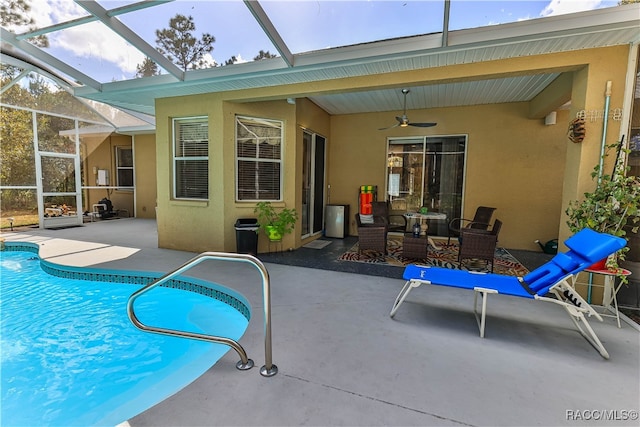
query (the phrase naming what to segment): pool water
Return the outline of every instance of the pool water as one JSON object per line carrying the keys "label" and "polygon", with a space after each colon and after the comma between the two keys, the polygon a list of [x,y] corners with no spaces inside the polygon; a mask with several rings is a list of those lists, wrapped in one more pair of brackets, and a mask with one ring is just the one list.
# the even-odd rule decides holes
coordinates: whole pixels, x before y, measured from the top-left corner
{"label": "pool water", "polygon": [[[30,252],[0,252],[0,296],[1,426],[84,425],[115,425],[129,419],[173,394],[200,376],[228,351],[228,346],[148,333],[135,329],[126,315],[127,300],[141,285],[95,282],[50,276],[41,269],[39,259]],[[158,287],[136,301],[136,313],[141,321],[150,325],[223,336],[239,341],[249,322],[239,311],[215,299],[194,292]]]}

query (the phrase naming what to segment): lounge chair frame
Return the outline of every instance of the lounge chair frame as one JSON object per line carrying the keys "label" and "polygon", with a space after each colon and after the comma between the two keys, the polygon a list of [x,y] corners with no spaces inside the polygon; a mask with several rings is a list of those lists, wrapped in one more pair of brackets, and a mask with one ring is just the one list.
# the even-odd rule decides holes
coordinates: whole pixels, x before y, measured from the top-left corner
{"label": "lounge chair frame", "polygon": [[[553,303],[563,307],[580,333],[600,354],[604,359],[609,359],[609,354],[586,318],[593,316],[599,321],[603,321],[601,315],[592,307],[575,290],[572,285],[574,275],[568,275],[548,290],[556,298],[534,295],[535,300]],[[473,311],[478,325],[480,337],[484,339],[485,333],[488,294],[499,294],[498,290],[480,287],[474,287],[474,307]],[[393,318],[404,301],[412,290],[424,284],[428,285],[433,283],[427,280],[411,279],[406,282],[396,299],[389,316]],[[485,274],[487,273],[468,272],[472,274]],[[480,296],[480,307],[478,307],[478,296]]]}
{"label": "lounge chair frame", "polygon": [[[429,266],[411,265],[407,266],[403,276],[406,282],[395,300],[390,315],[391,319],[395,316],[399,308],[412,290],[424,284],[462,288],[474,291],[474,312],[482,338],[485,334],[488,294],[500,294],[525,298],[554,303],[563,307],[580,333],[605,359],[609,359],[609,354],[586,318],[593,317],[602,322],[603,318],[573,287],[577,274],[598,260],[614,253],[626,245],[626,240],[615,236],[584,229],[564,242],[570,250],[566,253],[559,253],[551,260],[523,277],[506,276],[490,273],[456,270]],[[478,309],[478,295],[480,295],[480,309]]]}

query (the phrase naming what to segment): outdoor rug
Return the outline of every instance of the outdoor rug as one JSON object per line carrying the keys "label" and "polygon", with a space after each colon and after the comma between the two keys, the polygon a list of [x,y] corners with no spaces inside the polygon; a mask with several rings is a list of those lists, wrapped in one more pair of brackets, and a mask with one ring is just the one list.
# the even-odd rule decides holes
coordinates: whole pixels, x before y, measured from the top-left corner
{"label": "outdoor rug", "polygon": [[325,247],[331,243],[331,241],[319,239],[317,239],[304,245],[302,246],[306,248],[317,249],[321,249]]}
{"label": "outdoor rug", "polygon": [[[440,250],[429,247],[427,259],[406,258],[402,256],[402,239],[393,238],[389,237],[387,245],[388,253],[385,255],[379,252],[366,250],[359,254],[357,243],[337,259],[341,261],[347,261],[404,267],[409,264],[420,264],[455,269],[459,269],[461,265],[457,262],[458,252],[458,245],[454,243],[449,244],[436,242]],[[494,273],[503,275],[524,276],[530,271],[504,248],[496,248],[496,254],[494,260]],[[463,270],[487,271],[485,261],[465,260]]]}

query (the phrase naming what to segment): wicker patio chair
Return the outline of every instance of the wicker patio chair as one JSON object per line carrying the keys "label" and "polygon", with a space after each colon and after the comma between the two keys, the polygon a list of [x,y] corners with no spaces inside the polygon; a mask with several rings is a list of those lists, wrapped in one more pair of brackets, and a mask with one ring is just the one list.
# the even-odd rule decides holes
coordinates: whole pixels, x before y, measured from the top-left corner
{"label": "wicker patio chair", "polygon": [[468,228],[464,228],[461,230],[459,251],[458,256],[458,261],[462,267],[464,260],[470,259],[483,260],[487,262],[487,267],[491,264],[491,272],[493,272],[494,264],[495,251],[498,239],[498,235],[503,223],[498,219],[496,219],[492,228],[490,231]]}
{"label": "wicker patio chair", "polygon": [[407,220],[405,216],[399,213],[392,213],[391,204],[388,200],[384,202],[372,202],[372,215],[382,217],[386,219],[388,227],[388,231],[392,231],[404,233],[407,231]]}
{"label": "wicker patio chair", "polygon": [[359,254],[364,250],[371,250],[380,252],[386,255],[387,251],[387,236],[388,228],[386,219],[383,217],[373,216],[373,223],[369,224],[362,223],[360,214],[355,214],[356,219],[359,243]]}
{"label": "wicker patio chair", "polygon": [[481,230],[487,230],[490,224],[491,218],[496,208],[493,207],[479,206],[476,211],[473,219],[455,218],[451,220],[449,224],[448,245],[452,236],[456,237],[460,236],[461,229],[467,228]]}

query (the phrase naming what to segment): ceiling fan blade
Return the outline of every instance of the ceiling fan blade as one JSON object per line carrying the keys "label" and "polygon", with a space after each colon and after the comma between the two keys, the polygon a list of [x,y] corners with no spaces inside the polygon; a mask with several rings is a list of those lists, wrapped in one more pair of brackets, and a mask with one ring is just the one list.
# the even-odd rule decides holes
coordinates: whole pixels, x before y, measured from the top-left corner
{"label": "ceiling fan blade", "polygon": [[399,126],[401,124],[399,123],[396,124],[389,127],[384,128],[380,128],[377,130],[386,130],[394,128]]}
{"label": "ceiling fan blade", "polygon": [[394,128],[399,126],[402,127],[410,126],[419,127],[430,127],[438,125],[432,122],[420,123],[411,123],[408,118],[406,112],[406,104],[407,94],[411,91],[408,89],[402,89],[402,93],[404,96],[403,108],[403,112],[402,116],[397,116],[395,117],[398,123],[392,126],[385,128],[379,128],[379,130],[386,130]]}
{"label": "ceiling fan blade", "polygon": [[422,127],[432,127],[437,125],[437,123],[427,122],[429,123],[408,123],[409,126]]}

